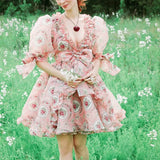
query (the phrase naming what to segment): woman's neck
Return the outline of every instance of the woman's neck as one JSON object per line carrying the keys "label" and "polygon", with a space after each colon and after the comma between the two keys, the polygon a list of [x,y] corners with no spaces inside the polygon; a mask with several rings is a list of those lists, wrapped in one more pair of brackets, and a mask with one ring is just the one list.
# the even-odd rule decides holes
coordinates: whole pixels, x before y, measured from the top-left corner
{"label": "woman's neck", "polygon": [[70,10],[66,10],[65,12],[66,16],[72,19],[77,19],[77,18],[79,14],[78,6],[76,3]]}

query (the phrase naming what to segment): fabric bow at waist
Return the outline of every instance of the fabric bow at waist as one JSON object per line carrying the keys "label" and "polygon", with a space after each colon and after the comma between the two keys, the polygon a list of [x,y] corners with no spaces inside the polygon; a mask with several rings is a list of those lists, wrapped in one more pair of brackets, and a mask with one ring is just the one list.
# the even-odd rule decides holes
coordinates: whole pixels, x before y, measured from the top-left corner
{"label": "fabric bow at waist", "polygon": [[92,52],[92,50],[90,49],[84,49],[80,51],[66,51],[59,53],[56,59],[56,61],[65,61],[65,62],[67,61],[72,63],[73,62],[76,60],[81,62],[82,63],[87,66],[91,62],[93,57]]}

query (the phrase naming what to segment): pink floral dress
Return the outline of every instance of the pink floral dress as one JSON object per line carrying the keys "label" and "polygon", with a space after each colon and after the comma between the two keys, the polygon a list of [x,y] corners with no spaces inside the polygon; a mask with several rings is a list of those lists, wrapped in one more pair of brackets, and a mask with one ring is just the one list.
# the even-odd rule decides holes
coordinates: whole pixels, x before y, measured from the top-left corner
{"label": "pink floral dress", "polygon": [[[112,132],[118,130],[123,124],[119,123],[126,117],[125,115],[126,111],[119,105],[116,99],[106,86],[99,74],[96,78],[96,84],[91,85],[84,81],[75,88],[70,87],[66,83],[55,77],[49,75],[45,72],[42,72],[40,76],[37,80],[23,108],[21,116],[17,120],[17,124],[21,123],[29,128],[29,134],[41,137],[54,137],[55,135],[66,134],[75,134],[79,133],[84,134],[89,134],[101,132]],[[84,14],[84,20],[85,24],[84,26],[85,34],[84,39],[79,42],[76,46],[67,32],[63,22],[62,14],[56,13],[51,16],[47,15],[40,17],[35,24],[31,32],[30,37],[29,51],[24,59],[22,60],[24,64],[16,66],[19,74],[26,78],[29,73],[33,70],[36,64],[36,61],[47,61],[49,55],[53,55],[55,59],[55,62],[50,64],[54,67],[71,78],[82,77],[92,70],[93,66],[93,59],[100,59],[100,68],[113,76],[117,74],[120,70],[117,66],[112,64],[109,60],[111,56],[110,54],[102,54],[108,40],[107,37],[107,28],[104,20],[97,16],[91,17],[88,15]]]}

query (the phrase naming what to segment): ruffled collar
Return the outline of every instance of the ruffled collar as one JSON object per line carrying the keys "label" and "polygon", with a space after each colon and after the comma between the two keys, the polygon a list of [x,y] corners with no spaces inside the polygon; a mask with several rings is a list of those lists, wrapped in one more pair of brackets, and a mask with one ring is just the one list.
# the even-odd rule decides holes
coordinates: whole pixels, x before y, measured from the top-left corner
{"label": "ruffled collar", "polygon": [[75,42],[74,42],[69,34],[69,32],[67,30],[66,26],[65,26],[63,18],[64,18],[64,15],[58,12],[59,13],[56,13],[55,17],[54,17],[59,24],[59,28],[65,37],[65,38],[69,43],[70,41],[70,44],[73,49],[77,49],[81,48],[82,44],[86,44],[87,41],[87,45],[89,41],[87,40],[91,40],[91,36],[90,36],[94,27],[91,16],[86,14],[82,14],[84,15],[84,27],[83,25],[84,31],[84,35],[83,39],[75,44]]}

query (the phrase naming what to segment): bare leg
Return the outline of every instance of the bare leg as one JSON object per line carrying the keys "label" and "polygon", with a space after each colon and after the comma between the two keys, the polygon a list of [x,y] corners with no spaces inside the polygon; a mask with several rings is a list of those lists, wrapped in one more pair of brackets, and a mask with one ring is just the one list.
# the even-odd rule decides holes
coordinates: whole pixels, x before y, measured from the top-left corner
{"label": "bare leg", "polygon": [[58,160],[73,160],[72,154],[73,146],[73,137],[74,136],[70,135],[66,134],[68,135],[58,135],[56,136],[58,141],[58,145],[60,154],[60,159]]}
{"label": "bare leg", "polygon": [[73,135],[73,142],[76,158],[76,160],[89,160],[89,154],[88,149],[86,145],[87,139],[87,135],[79,134],[75,134],[77,135]]}

